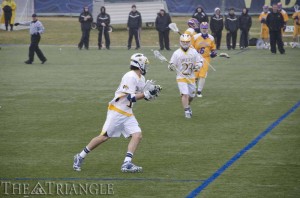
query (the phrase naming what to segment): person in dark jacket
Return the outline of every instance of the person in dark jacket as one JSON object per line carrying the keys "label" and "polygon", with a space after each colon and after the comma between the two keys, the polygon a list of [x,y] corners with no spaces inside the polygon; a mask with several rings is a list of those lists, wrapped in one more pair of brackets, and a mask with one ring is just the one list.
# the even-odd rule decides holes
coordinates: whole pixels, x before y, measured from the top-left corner
{"label": "person in dark jacket", "polygon": [[80,24],[81,22],[81,27],[82,35],[81,39],[78,45],[78,48],[81,50],[84,44],[85,49],[89,50],[89,39],[91,27],[92,21],[93,23],[93,18],[91,13],[89,12],[88,7],[84,7],[83,12],[80,14],[79,19]]}
{"label": "person in dark jacket", "polygon": [[99,32],[98,35],[98,49],[100,50],[102,47],[102,36],[104,33],[106,49],[110,50],[110,41],[109,32],[110,19],[110,15],[106,13],[106,9],[103,5],[100,9],[100,13],[97,17],[97,27]]}
{"label": "person in dark jacket", "polygon": [[216,7],[215,9],[215,13],[211,18],[210,28],[212,32],[212,35],[215,39],[216,46],[219,51],[220,49],[220,47],[222,35],[222,31],[224,27],[223,16],[222,17],[220,8]]}
{"label": "person in dark jacket", "polygon": [[132,5],[132,9],[130,13],[129,14],[127,25],[127,28],[129,32],[128,45],[128,50],[131,49],[131,45],[133,36],[135,37],[136,45],[136,50],[140,48],[140,32],[142,25],[142,20],[141,13],[136,10],[136,5]]}
{"label": "person in dark jacket", "polygon": [[266,23],[269,29],[270,40],[271,52],[274,54],[276,54],[276,44],[277,42],[278,49],[281,54],[284,54],[285,52],[283,45],[284,46],[282,39],[282,34],[281,30],[284,26],[284,24],[285,24],[283,15],[278,11],[278,7],[277,4],[273,4],[272,9],[272,10],[268,15],[266,19]]}
{"label": "person in dark jacket", "polygon": [[241,32],[240,41],[240,49],[242,49],[247,48],[249,44],[248,41],[249,35],[249,31],[252,25],[252,20],[251,16],[248,15],[248,10],[247,8],[243,8],[241,16],[239,18],[239,27]]}
{"label": "person in dark jacket", "polygon": [[209,22],[209,20],[207,14],[204,12],[203,8],[204,7],[198,6],[195,11],[192,17],[193,18],[197,19],[200,25],[202,22]]}
{"label": "person in dark jacket", "polygon": [[169,32],[170,30],[168,26],[171,22],[172,23],[170,15],[167,13],[166,13],[164,9],[161,9],[157,16],[155,23],[156,29],[158,32],[159,38],[160,50],[164,50],[164,46],[167,50],[170,50],[169,39]]}
{"label": "person in dark jacket", "polygon": [[[225,23],[225,27],[227,31],[226,40],[228,50],[233,49],[235,49],[236,45],[237,33],[239,26],[239,22],[237,16],[236,17],[234,8],[230,8],[228,16],[226,16]],[[231,39],[232,41],[232,46],[231,43]]]}

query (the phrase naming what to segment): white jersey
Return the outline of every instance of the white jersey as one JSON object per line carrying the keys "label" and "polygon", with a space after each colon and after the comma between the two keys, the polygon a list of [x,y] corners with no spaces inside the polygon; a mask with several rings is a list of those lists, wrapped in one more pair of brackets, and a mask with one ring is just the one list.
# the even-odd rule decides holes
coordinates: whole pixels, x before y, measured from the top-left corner
{"label": "white jersey", "polygon": [[202,65],[203,60],[202,59],[201,55],[193,48],[189,48],[186,52],[180,48],[174,52],[171,58],[170,63],[175,65],[176,67],[177,77],[177,82],[184,82],[188,83],[195,82],[195,78],[194,71],[195,65]]}
{"label": "white jersey", "polygon": [[115,97],[113,99],[109,104],[109,110],[117,111],[117,112],[122,114],[126,116],[130,116],[133,115],[132,109],[133,103],[128,100],[127,98],[128,94],[129,94],[133,95],[137,93],[141,93],[145,85],[145,77],[143,76],[139,77],[136,73],[134,70],[127,72],[123,77],[119,86],[115,93]]}

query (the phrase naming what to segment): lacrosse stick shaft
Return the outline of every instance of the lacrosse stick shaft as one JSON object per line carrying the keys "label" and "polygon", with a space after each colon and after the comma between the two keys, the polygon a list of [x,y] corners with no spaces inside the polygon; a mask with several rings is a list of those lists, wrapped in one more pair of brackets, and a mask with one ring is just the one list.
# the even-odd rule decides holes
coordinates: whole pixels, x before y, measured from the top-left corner
{"label": "lacrosse stick shaft", "polygon": [[203,60],[206,61],[206,63],[210,66],[213,71],[217,71],[216,70],[204,57]]}

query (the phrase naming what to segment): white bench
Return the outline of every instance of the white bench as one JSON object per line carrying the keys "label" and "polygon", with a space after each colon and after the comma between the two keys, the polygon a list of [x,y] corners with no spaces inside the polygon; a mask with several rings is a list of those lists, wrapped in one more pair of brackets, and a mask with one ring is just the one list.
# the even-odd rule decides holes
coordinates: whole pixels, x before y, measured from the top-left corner
{"label": "white bench", "polygon": [[142,17],[142,22],[147,24],[147,26],[151,24],[152,25],[154,24],[155,20],[160,9],[164,9],[168,12],[167,6],[165,2],[166,1],[161,0],[144,2],[128,3],[107,3],[104,1],[98,0],[94,0],[93,3],[93,16],[95,21],[97,17],[97,16],[100,12],[100,8],[104,5],[106,9],[106,12],[110,15],[111,19],[111,25],[118,24],[127,24],[128,17],[130,10],[131,12],[131,7],[134,3],[136,6],[138,11],[141,13]]}

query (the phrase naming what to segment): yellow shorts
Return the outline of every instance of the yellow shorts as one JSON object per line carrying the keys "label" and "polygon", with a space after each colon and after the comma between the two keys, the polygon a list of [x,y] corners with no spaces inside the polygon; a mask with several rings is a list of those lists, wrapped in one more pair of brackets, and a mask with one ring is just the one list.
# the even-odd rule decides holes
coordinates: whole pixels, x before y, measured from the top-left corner
{"label": "yellow shorts", "polygon": [[195,76],[195,78],[205,78],[207,77],[208,69],[209,64],[207,64],[211,61],[207,59],[204,59],[203,61],[203,65],[198,72],[194,72]]}
{"label": "yellow shorts", "polygon": [[300,25],[296,25],[298,26],[294,26],[294,28],[293,37],[296,38],[298,36],[300,36]]}
{"label": "yellow shorts", "polygon": [[261,38],[264,39],[269,39],[269,31],[268,27],[262,27],[261,32]]}

